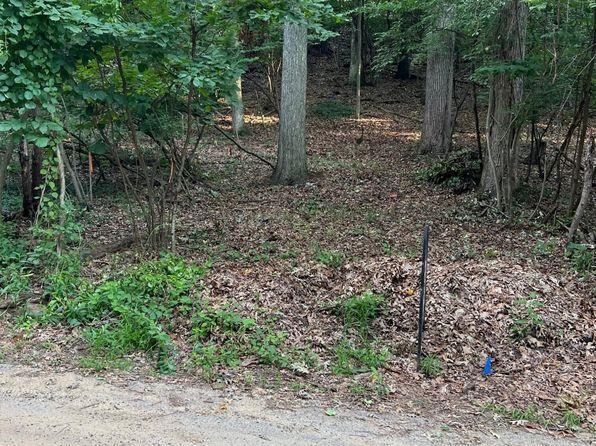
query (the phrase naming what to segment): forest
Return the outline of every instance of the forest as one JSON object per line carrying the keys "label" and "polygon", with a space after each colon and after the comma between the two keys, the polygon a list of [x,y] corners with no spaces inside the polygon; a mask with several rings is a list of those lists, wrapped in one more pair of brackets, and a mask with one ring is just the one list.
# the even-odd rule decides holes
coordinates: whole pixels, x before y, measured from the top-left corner
{"label": "forest", "polygon": [[[113,379],[197,382],[327,405],[326,416],[333,417],[345,406],[377,411],[400,409],[439,417],[466,412],[568,437],[596,433],[596,179],[595,72],[596,54],[596,1],[580,0],[0,0],[0,363],[29,365]],[[429,229],[428,259],[423,258],[423,231]],[[424,323],[419,318],[421,295],[426,295]]]}

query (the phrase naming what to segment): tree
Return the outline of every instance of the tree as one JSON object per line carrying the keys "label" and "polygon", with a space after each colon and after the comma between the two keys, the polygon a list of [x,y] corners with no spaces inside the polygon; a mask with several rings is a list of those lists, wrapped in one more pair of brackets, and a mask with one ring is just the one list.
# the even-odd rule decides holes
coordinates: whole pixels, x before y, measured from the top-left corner
{"label": "tree", "polygon": [[243,77],[239,76],[236,81],[236,87],[237,87],[234,100],[232,104],[232,130],[237,137],[242,130],[243,130],[245,122],[244,119],[244,107],[242,89],[242,78]]}
{"label": "tree", "polygon": [[307,29],[304,25],[287,20],[284,27],[282,82],[277,164],[272,179],[273,184],[289,185],[305,183],[308,175],[306,149],[306,99],[307,77]]}
{"label": "tree", "polygon": [[454,12],[452,7],[447,7],[440,13],[437,25],[437,31],[432,35],[428,50],[425,93],[425,108],[422,135],[422,153],[442,154],[447,152],[451,149],[452,132],[454,123],[453,110],[454,68],[455,46],[455,34],[451,29],[453,22],[453,16]]}
{"label": "tree", "polygon": [[523,0],[508,0],[500,12],[494,38],[496,42],[494,56],[495,64],[492,68],[487,116],[487,125],[486,134],[487,146],[481,181],[482,190],[496,197],[499,210],[509,210],[512,203],[513,193],[517,185],[518,151],[519,140],[523,122],[517,112],[523,98],[523,76],[524,66],[522,62],[525,57],[525,39],[528,16],[528,7]]}
{"label": "tree", "polygon": [[[362,56],[362,19],[361,12],[352,13],[351,24],[351,35],[350,58],[350,63],[348,83],[353,86],[356,86],[358,78],[361,74]],[[360,7],[360,0],[353,0],[353,7],[356,9]]]}

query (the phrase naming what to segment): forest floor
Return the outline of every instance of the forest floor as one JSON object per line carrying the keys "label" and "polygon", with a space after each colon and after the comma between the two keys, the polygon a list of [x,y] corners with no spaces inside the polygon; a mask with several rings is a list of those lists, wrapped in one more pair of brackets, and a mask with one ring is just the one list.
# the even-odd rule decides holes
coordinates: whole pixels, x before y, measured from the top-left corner
{"label": "forest floor", "polygon": [[[278,403],[335,407],[357,406],[382,413],[421,415],[446,426],[473,426],[497,417],[558,436],[575,436],[579,430],[593,430],[596,422],[596,359],[595,355],[596,283],[593,275],[576,273],[565,256],[564,233],[553,227],[506,218],[470,193],[459,195],[424,182],[416,175],[429,161],[416,155],[422,111],[422,84],[417,81],[389,81],[364,89],[363,119],[324,117],[313,112],[320,103],[330,100],[350,104],[352,95],[328,61],[313,59],[310,78],[308,140],[311,181],[304,187],[273,187],[268,184],[269,167],[241,152],[214,131],[207,135],[197,161],[205,171],[205,186],[190,190],[181,213],[179,254],[196,264],[213,263],[202,284],[204,297],[217,306],[227,305],[258,322],[273,320],[277,329],[287,332],[287,343],[312,355],[295,367],[277,369],[246,358],[238,368],[220,367],[209,378],[215,388],[231,388],[275,397]],[[189,328],[181,325],[169,333],[178,348],[180,368],[174,377],[157,376],[149,358],[132,354],[130,370],[109,369],[92,373],[82,367],[80,360],[85,351],[80,330],[62,326],[22,329],[14,315],[5,314],[0,329],[0,358],[9,363],[36,364],[55,369],[98,374],[109,381],[142,377],[160,385],[194,385],[205,378],[187,363],[192,347],[186,341]],[[388,357],[376,371],[345,375],[333,373],[346,333],[342,316],[335,309],[348,298],[368,293],[383,296],[382,315],[371,322],[369,334],[374,341],[365,353]],[[131,235],[124,197],[115,181],[96,184],[96,198],[85,224],[85,244],[91,249]],[[415,347],[417,328],[421,235],[425,223],[431,226],[427,315],[424,352],[436,356],[437,376],[428,377],[416,370]],[[247,131],[239,139],[244,146],[274,159],[277,119],[261,112],[254,92],[247,93]],[[84,272],[96,281],[145,257],[133,251],[91,261]],[[474,148],[475,136],[470,103],[461,109],[455,141],[458,147]],[[495,358],[493,375],[486,377],[481,374],[488,355]],[[522,336],[513,337],[513,327],[527,327]],[[5,414],[0,402],[0,427]]]}

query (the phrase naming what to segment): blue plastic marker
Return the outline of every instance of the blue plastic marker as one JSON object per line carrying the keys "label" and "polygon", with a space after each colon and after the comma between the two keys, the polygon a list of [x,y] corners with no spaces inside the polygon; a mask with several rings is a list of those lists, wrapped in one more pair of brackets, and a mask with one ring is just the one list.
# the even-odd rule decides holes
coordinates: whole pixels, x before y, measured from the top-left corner
{"label": "blue plastic marker", "polygon": [[492,374],[492,364],[494,360],[491,356],[488,356],[486,360],[483,372],[483,376],[488,376]]}

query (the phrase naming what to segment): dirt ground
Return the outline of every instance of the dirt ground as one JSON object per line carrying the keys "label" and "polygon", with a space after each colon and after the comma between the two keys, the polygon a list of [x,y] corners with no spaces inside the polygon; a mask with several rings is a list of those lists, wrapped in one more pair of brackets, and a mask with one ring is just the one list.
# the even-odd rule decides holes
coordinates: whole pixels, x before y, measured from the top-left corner
{"label": "dirt ground", "polygon": [[420,416],[395,413],[376,413],[338,408],[333,417],[326,414],[327,408],[314,406],[299,408],[276,408],[275,400],[264,397],[251,397],[231,391],[216,391],[205,386],[195,387],[132,380],[114,385],[93,377],[86,377],[72,373],[55,373],[35,368],[2,364],[0,368],[0,446],[52,446],[85,445],[92,446],[149,445],[226,445],[239,444],[262,445],[377,445],[413,446],[448,445],[509,445],[532,446],[596,444],[587,437],[572,439],[557,439],[548,435],[487,423],[470,430],[444,424]]}

